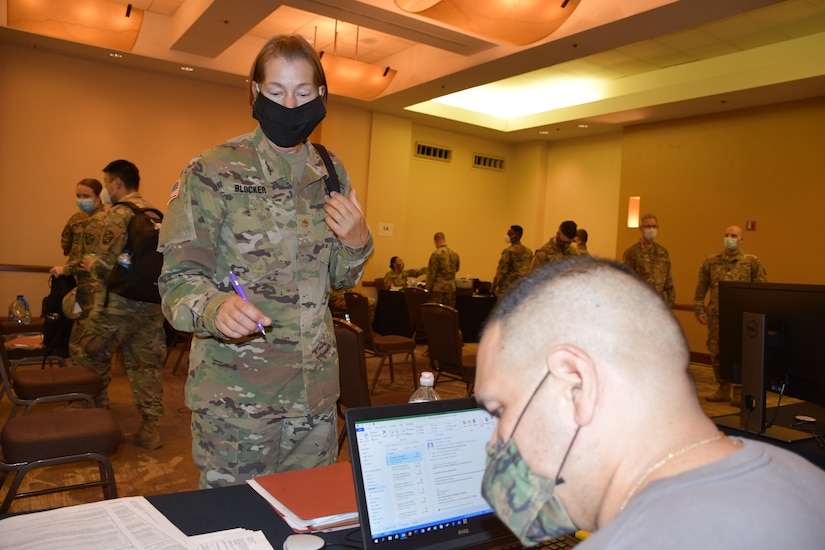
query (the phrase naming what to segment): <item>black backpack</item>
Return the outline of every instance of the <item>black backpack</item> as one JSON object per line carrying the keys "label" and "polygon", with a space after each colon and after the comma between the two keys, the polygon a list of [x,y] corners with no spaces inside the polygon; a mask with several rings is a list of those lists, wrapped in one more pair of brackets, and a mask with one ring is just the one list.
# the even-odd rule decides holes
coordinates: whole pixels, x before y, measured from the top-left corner
{"label": "black backpack", "polygon": [[157,251],[159,240],[159,233],[163,217],[161,212],[153,208],[140,208],[129,202],[120,202],[113,204],[128,206],[134,213],[127,227],[127,240],[124,249],[129,251],[131,256],[131,268],[126,268],[116,262],[107,280],[107,295],[104,305],[108,305],[108,294],[113,293],[137,301],[155,303],[161,303],[158,286],[158,278],[162,270],[163,256]]}
{"label": "black backpack", "polygon": [[64,315],[62,305],[64,297],[77,286],[74,277],[67,275],[56,276],[51,274],[49,281],[50,293],[42,300],[42,317],[44,318],[43,339],[46,352],[49,356],[54,349],[67,349],[70,337],[73,321]]}

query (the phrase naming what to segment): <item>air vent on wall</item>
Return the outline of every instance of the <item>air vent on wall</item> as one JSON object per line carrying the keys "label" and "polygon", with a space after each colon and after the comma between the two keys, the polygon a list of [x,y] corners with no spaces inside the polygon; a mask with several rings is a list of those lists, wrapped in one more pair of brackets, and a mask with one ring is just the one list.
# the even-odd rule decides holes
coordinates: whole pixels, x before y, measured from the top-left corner
{"label": "air vent on wall", "polygon": [[477,154],[473,154],[473,166],[479,168],[483,168],[502,171],[504,170],[504,159]]}
{"label": "air vent on wall", "polygon": [[417,142],[416,145],[416,151],[415,155],[418,157],[432,159],[450,163],[452,151],[449,149]]}

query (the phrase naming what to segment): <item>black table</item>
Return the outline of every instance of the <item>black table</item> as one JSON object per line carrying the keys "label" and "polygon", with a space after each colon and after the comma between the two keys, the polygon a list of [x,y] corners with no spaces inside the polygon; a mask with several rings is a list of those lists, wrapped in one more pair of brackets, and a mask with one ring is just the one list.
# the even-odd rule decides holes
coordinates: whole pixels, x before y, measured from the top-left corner
{"label": "black table", "polygon": [[[282,549],[284,540],[294,532],[266,501],[247,484],[233,486],[152,496],[146,499],[187,536],[238,528],[262,531],[274,549]],[[335,548],[335,544],[362,546],[360,530],[356,528],[328,533],[319,533],[327,542],[327,548]]]}
{"label": "black table", "polygon": [[[774,425],[806,432],[816,432],[825,435],[825,408],[806,402],[801,402],[777,407],[767,408],[766,416],[769,421],[775,417]],[[727,415],[713,418],[720,430],[729,435],[746,438],[750,438],[776,445],[800,455],[821,468],[825,470],[825,449],[817,438],[813,438],[789,443],[761,435],[745,432],[729,425],[733,424],[738,425],[739,412],[734,415]],[[794,425],[796,415],[806,415],[815,418],[817,422],[798,425]]]}
{"label": "black table", "polygon": [[[412,331],[409,320],[408,311],[403,291],[379,290],[373,324],[373,330],[378,334],[387,335],[391,334],[412,337]],[[456,308],[459,312],[459,323],[465,342],[478,342],[485,322],[496,302],[496,298],[488,295],[475,295],[468,293],[458,293],[456,297]]]}

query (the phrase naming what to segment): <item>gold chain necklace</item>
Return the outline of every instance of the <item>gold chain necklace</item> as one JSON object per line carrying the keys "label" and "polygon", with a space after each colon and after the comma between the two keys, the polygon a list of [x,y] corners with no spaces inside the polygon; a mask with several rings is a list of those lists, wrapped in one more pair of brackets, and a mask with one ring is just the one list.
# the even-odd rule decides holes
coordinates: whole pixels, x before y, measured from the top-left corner
{"label": "gold chain necklace", "polygon": [[650,467],[633,486],[621,504],[619,511],[623,510],[629,501],[644,482],[657,470],[673,459],[678,457],[692,450],[723,438],[724,434],[720,433],[715,436],[691,444],[668,454]]}

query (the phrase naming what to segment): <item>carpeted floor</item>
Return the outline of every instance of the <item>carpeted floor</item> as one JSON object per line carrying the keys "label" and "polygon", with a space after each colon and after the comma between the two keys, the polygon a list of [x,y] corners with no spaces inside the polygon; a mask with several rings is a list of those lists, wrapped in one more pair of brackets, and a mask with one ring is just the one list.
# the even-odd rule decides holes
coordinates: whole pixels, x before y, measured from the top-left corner
{"label": "carpeted floor", "polygon": [[[152,451],[124,444],[112,458],[119,496],[150,495],[177,492],[196,489],[198,473],[191,460],[191,438],[189,428],[190,413],[183,403],[183,388],[185,380],[185,357],[177,374],[171,373],[180,349],[173,349],[164,369],[164,402],[166,413],[159,423],[163,447]],[[128,380],[122,368],[115,365],[110,392],[111,408],[123,432],[135,431],[140,423],[140,418],[133,405]],[[56,494],[17,501],[12,506],[12,512],[71,505],[101,499],[101,493],[97,488]],[[23,487],[36,488],[55,485],[65,479],[91,478],[96,470],[96,466],[80,467],[70,465],[39,470],[30,475]],[[692,364],[690,371],[696,383],[702,405],[709,417],[736,412],[737,408],[725,403],[709,403],[702,398],[715,390],[712,371],[708,365]],[[385,368],[375,392],[413,391],[412,377],[408,364],[396,363],[396,382],[391,384]],[[438,383],[437,389],[442,398],[460,397],[465,395],[464,385],[459,382]],[[426,365],[425,346],[419,346],[417,356],[419,370]],[[7,418],[10,408],[10,402],[4,398],[0,403],[0,418]],[[378,359],[368,359],[368,368],[372,373],[377,366]],[[346,445],[338,460],[349,460]],[[6,494],[4,487],[0,492],[0,498]]]}

